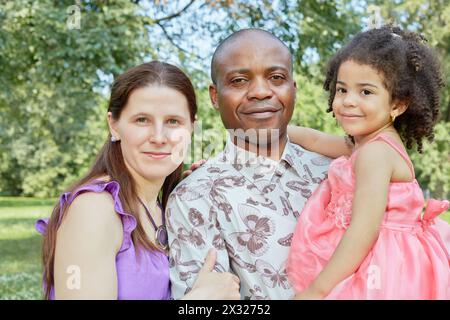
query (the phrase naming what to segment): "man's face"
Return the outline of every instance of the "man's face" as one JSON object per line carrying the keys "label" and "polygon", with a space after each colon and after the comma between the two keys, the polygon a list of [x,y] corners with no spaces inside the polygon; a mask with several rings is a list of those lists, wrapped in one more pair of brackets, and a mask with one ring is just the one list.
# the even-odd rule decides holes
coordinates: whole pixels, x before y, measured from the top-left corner
{"label": "man's face", "polygon": [[285,136],[287,125],[292,115],[295,102],[295,84],[292,77],[290,55],[287,49],[277,41],[265,35],[255,33],[248,36],[243,36],[228,44],[219,55],[217,61],[217,71],[216,84],[210,86],[210,94],[213,105],[219,110],[223,123],[227,129],[279,129],[276,138]]}

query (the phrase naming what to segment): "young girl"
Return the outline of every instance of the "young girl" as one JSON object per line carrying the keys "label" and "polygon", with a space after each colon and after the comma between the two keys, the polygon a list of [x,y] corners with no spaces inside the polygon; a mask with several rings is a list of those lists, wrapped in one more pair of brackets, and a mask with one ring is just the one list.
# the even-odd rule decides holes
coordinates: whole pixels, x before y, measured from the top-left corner
{"label": "young girl", "polygon": [[423,39],[414,33],[403,31],[396,27],[386,26],[358,34],[330,60],[324,87],[330,91],[329,110],[350,137],[348,142],[307,128],[291,128],[289,133],[291,140],[310,150],[332,157],[342,155],[330,164],[328,176],[311,197],[301,213],[292,241],[291,251],[286,267],[289,277],[297,292],[296,299],[450,299],[450,279],[449,254],[442,233],[450,234],[450,226],[440,220],[438,229],[433,218],[450,207],[448,201],[429,200],[423,217],[424,196],[415,178],[413,167],[402,142],[409,148],[415,143],[421,152],[423,138],[431,139],[439,111],[439,91],[443,84],[437,61],[429,48],[423,44]]}

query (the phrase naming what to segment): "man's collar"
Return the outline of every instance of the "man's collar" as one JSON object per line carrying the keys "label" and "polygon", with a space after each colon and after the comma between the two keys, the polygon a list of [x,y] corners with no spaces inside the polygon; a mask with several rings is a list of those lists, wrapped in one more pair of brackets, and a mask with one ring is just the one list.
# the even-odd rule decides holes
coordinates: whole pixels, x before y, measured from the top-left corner
{"label": "man's collar", "polygon": [[257,173],[262,170],[265,174],[272,172],[281,165],[287,168],[292,167],[300,177],[303,165],[300,158],[302,151],[293,146],[288,137],[287,136],[287,141],[281,157],[279,161],[276,161],[267,157],[248,151],[238,146],[233,143],[229,134],[228,133],[226,145],[224,149],[224,160],[234,166],[239,172],[243,167],[254,169],[250,171],[256,170],[255,175],[262,175]]}

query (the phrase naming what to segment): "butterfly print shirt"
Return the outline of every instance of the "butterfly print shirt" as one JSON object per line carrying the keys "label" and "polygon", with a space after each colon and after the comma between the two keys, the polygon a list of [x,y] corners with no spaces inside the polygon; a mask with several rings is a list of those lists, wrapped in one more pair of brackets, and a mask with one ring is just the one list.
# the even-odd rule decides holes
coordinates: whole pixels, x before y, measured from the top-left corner
{"label": "butterfly print shirt", "polygon": [[172,294],[175,299],[179,299],[191,289],[209,249],[213,246],[217,252],[217,261],[214,269],[219,272],[232,272],[240,277],[241,299],[291,299],[295,294],[287,278],[285,267],[291,240],[297,219],[306,201],[317,187],[326,177],[330,159],[302,148],[288,141],[279,162],[259,156],[235,146],[229,138],[225,149],[215,157],[210,159],[180,183],[170,195],[166,211],[166,217],[170,249],[170,274]]}

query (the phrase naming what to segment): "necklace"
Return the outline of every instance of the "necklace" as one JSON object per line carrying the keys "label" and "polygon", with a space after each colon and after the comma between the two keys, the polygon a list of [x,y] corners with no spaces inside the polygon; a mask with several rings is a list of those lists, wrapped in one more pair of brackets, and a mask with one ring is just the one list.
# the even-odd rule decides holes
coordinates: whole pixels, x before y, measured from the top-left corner
{"label": "necklace", "polygon": [[143,206],[154,228],[155,232],[155,239],[156,245],[165,251],[168,249],[168,236],[165,224],[165,216],[163,212],[162,214],[162,224],[158,227],[157,227],[155,222],[151,215],[149,210],[147,207],[139,197],[138,199]]}

